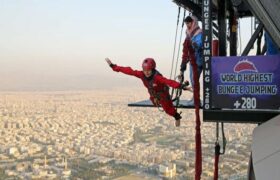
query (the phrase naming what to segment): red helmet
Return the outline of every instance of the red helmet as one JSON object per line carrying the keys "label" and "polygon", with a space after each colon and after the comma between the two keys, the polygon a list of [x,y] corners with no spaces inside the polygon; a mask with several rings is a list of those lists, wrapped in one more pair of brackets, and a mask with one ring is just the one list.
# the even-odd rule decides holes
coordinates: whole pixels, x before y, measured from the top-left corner
{"label": "red helmet", "polygon": [[154,59],[152,58],[148,58],[144,59],[144,60],[142,64],[143,71],[144,70],[152,70],[156,68],[156,63]]}

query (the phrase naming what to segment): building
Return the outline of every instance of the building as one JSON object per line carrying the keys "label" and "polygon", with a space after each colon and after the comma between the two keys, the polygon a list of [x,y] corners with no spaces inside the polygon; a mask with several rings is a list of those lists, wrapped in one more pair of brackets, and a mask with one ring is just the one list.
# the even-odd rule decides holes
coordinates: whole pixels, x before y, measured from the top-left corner
{"label": "building", "polygon": [[170,178],[172,178],[176,176],[176,164],[175,164],[171,163],[173,164],[163,165],[159,165],[159,172],[161,177]]}

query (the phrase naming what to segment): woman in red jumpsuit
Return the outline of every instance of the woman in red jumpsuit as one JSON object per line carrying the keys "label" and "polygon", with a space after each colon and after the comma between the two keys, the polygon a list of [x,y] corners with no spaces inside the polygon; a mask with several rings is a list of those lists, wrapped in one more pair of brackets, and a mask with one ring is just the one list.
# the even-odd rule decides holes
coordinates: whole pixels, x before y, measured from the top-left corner
{"label": "woman in red jumpsuit", "polygon": [[188,82],[181,84],[173,80],[168,79],[162,76],[156,69],[156,64],[153,58],[145,58],[142,64],[143,71],[135,70],[129,67],[123,67],[112,63],[110,59],[107,58],[105,59],[112,69],[117,72],[121,72],[128,75],[134,76],[141,79],[145,87],[147,88],[150,95],[150,99],[155,106],[157,106],[161,105],[164,111],[169,115],[174,117],[176,121],[175,122],[175,126],[180,126],[180,122],[181,116],[176,110],[172,102],[169,92],[169,88],[168,86],[175,88],[181,88],[185,90],[189,89],[188,84]]}

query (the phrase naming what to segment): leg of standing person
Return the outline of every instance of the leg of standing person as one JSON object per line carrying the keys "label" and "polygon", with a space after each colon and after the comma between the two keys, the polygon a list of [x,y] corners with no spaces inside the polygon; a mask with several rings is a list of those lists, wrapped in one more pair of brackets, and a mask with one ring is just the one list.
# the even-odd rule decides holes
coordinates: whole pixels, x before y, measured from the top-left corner
{"label": "leg of standing person", "polygon": [[[194,76],[193,72],[192,65],[190,65],[190,78],[189,76],[190,79],[192,88],[194,89]],[[204,66],[199,66],[197,67],[198,69],[197,73],[198,71],[198,80],[199,80],[202,73],[203,67]],[[194,105],[194,101],[193,96],[188,102],[189,105]]]}
{"label": "leg of standing person", "polygon": [[[189,65],[190,66],[189,69],[189,76],[192,89],[194,89],[194,84],[193,71],[193,67],[190,63]],[[194,101],[193,94],[191,98],[188,102],[187,101],[188,105],[194,105]]]}
{"label": "leg of standing person", "polygon": [[192,89],[194,87],[194,83],[193,72],[193,67],[190,63],[189,67],[190,65],[189,72],[189,76],[191,84]]}
{"label": "leg of standing person", "polygon": [[[193,72],[192,65],[190,65],[190,78],[189,76],[190,79],[192,88],[194,88],[194,81]],[[198,66],[198,72],[197,70],[198,74],[198,78],[199,80],[202,73],[203,67],[202,66]]]}

